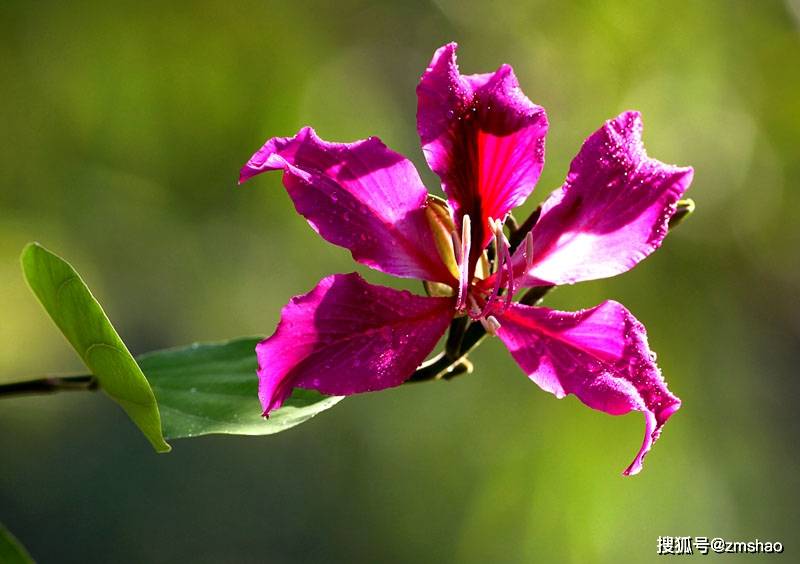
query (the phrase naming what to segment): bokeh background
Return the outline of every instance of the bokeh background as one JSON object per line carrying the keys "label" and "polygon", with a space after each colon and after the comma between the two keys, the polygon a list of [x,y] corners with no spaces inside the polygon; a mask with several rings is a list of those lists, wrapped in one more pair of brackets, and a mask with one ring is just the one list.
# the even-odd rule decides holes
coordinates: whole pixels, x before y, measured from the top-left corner
{"label": "bokeh background", "polygon": [[[172,454],[157,456],[120,409],[99,393],[0,399],[0,518],[41,562],[645,562],[655,560],[657,536],[699,535],[783,541],[786,555],[739,558],[749,561],[797,560],[800,524],[797,406],[800,357],[800,2],[583,1],[579,2],[439,0],[387,3],[363,1],[31,2],[5,0],[0,9],[0,381],[81,368],[78,360],[23,284],[17,257],[25,242],[36,239],[71,260],[85,277],[134,353],[193,341],[272,333],[282,304],[330,273],[355,269],[347,252],[322,242],[293,210],[276,173],[237,189],[237,170],[266,138],[312,124],[324,138],[344,141],[375,135],[416,162],[431,190],[439,189],[422,158],[415,131],[415,84],[437,46],[458,40],[462,72],[488,72],[505,61],[513,65],[528,96],[547,109],[550,120],[546,170],[522,217],[561,182],[584,137],[626,108],[643,111],[647,150],[662,161],[694,165],[697,213],[670,236],[661,250],[624,276],[558,290],[547,303],[567,310],[590,306],[610,297],[623,302],[645,323],[671,389],[685,401],[636,478],[620,477],[641,442],[642,416],[611,417],[585,408],[573,396],[559,402],[525,379],[499,342],[488,341],[474,356],[476,373],[448,383],[430,383],[351,398],[299,428],[270,438],[210,437],[174,442]],[[371,281],[397,285],[386,276],[364,272]]]}

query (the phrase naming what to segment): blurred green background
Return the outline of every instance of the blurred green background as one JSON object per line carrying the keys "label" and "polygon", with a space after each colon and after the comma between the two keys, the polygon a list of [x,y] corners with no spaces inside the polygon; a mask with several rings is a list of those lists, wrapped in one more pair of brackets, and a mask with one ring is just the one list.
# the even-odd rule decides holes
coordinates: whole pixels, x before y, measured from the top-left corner
{"label": "blurred green background", "polygon": [[[267,438],[215,437],[176,441],[171,455],[156,455],[118,406],[96,393],[0,400],[0,518],[41,562],[653,562],[658,535],[698,535],[783,541],[783,561],[797,560],[800,517],[796,407],[800,358],[800,3],[794,1],[594,2],[415,0],[401,3],[226,1],[5,2],[0,9],[0,381],[80,368],[79,361],[28,291],[19,272],[18,255],[25,242],[36,239],[69,259],[84,275],[133,352],[199,341],[273,332],[282,305],[294,294],[307,292],[323,275],[355,269],[347,252],[324,243],[295,213],[275,173],[237,189],[237,170],[266,138],[312,124],[324,138],[344,141],[375,135],[416,162],[431,190],[439,190],[421,155],[415,130],[415,84],[437,46],[458,40],[462,72],[488,72],[506,61],[514,66],[526,94],[548,110],[550,122],[545,173],[523,216],[561,182],[584,137],[626,108],[643,111],[647,150],[659,160],[695,166],[696,214],[668,238],[662,250],[624,276],[558,290],[547,305],[576,310],[610,298],[624,302],[645,324],[670,387],[684,402],[636,478],[620,477],[641,442],[641,415],[614,418],[586,408],[573,397],[558,402],[526,379],[498,341],[488,341],[473,357],[478,370],[470,377],[354,397],[295,430]],[[366,273],[371,282],[397,284],[388,277]],[[774,563],[780,556],[740,558]]]}

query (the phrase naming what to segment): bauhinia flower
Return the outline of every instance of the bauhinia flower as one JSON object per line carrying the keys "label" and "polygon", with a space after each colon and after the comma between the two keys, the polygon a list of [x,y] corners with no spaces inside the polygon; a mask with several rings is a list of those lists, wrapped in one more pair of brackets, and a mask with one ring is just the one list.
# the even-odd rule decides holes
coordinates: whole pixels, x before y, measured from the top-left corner
{"label": "bauhinia flower", "polygon": [[349,249],[356,261],[383,272],[424,281],[427,297],[367,283],[357,273],[329,275],[307,294],[295,297],[284,307],[275,333],[257,346],[259,394],[265,415],[280,407],[295,386],[333,395],[348,395],[399,386],[412,376],[450,326],[463,338],[466,325],[497,336],[530,379],[559,398],[572,393],[589,407],[614,415],[643,411],[646,426],[643,444],[624,474],[635,474],[666,421],[680,406],[680,400],[668,390],[649,348],[644,327],[624,306],[612,300],[579,312],[564,312],[513,301],[519,289],[554,286],[613,276],[629,270],[661,245],[679,200],[691,182],[693,169],[667,165],[648,157],[641,141],[642,125],[638,112],[626,112],[608,121],[584,142],[564,182],[520,228],[507,224],[510,212],[531,194],[543,168],[545,137],[549,126],[544,109],[523,95],[511,66],[503,65],[493,74],[460,75],[456,60],[456,45],[452,43],[438,49],[418,86],[417,127],[426,161],[440,179],[447,201],[428,194],[413,164],[374,137],[352,143],[326,143],[308,126],[292,137],[270,138],[241,170],[240,183],[267,170],[282,170],[284,184],[298,212],[329,242]]}

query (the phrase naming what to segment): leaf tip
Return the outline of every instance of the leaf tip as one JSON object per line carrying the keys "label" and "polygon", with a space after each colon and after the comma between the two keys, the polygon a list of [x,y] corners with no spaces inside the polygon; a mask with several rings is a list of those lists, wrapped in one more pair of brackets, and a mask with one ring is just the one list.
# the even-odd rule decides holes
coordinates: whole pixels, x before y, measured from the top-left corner
{"label": "leaf tip", "polygon": [[158,454],[167,454],[171,452],[172,448],[170,444],[165,441],[162,441],[158,444],[154,443],[153,445],[155,449]]}
{"label": "leaf tip", "polygon": [[38,242],[34,241],[28,243],[24,246],[20,255],[20,259],[22,263],[24,270],[26,260],[35,252],[42,247]]}

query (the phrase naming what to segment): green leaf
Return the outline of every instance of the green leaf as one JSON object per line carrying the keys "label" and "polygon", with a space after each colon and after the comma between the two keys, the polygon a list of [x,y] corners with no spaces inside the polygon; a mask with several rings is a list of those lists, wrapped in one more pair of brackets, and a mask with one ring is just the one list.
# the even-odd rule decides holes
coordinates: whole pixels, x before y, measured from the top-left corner
{"label": "green leaf", "polygon": [[160,453],[171,450],[163,438],[183,438],[215,433],[254,435],[274,434],[297,425],[340,402],[341,397],[326,396],[311,390],[295,389],[282,407],[263,419],[257,395],[257,364],[255,348],[259,338],[244,338],[221,343],[201,344],[152,352],[134,359],[114,329],[100,306],[75,270],[66,261],[33,242],[22,253],[23,270],[29,285],[51,317],[107,393],[119,403]]}
{"label": "green leaf", "polygon": [[0,523],[0,563],[7,564],[33,564],[34,560],[20,542]]}
{"label": "green leaf", "polygon": [[167,452],[171,449],[162,436],[159,411],[154,394],[142,372],[99,304],[73,267],[65,261],[36,243],[30,243],[22,252],[21,260],[24,274],[30,287],[52,319],[99,382],[101,388],[119,404],[144,434],[158,452]]}
{"label": "green leaf", "polygon": [[261,416],[262,410],[257,397],[257,363],[255,348],[260,338],[241,338],[225,342],[201,344],[152,352],[138,357],[139,364],[150,382],[157,398],[162,418],[164,434],[169,439],[191,437],[215,433],[251,435],[266,435],[282,431],[304,422],[320,412],[330,408],[341,400],[340,396],[325,396],[313,390],[295,389],[281,408],[271,413],[267,420]]}

